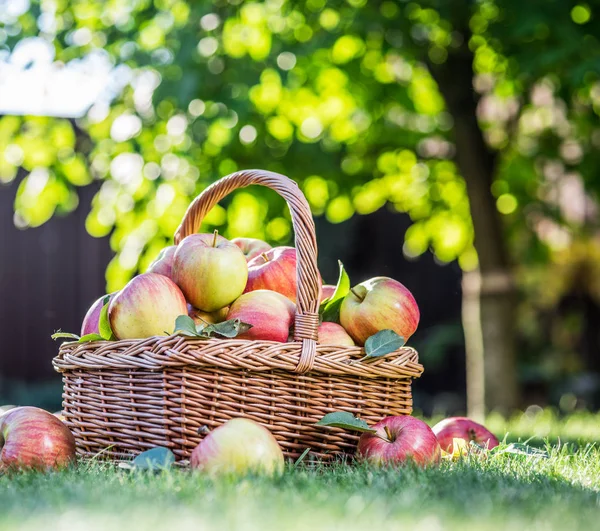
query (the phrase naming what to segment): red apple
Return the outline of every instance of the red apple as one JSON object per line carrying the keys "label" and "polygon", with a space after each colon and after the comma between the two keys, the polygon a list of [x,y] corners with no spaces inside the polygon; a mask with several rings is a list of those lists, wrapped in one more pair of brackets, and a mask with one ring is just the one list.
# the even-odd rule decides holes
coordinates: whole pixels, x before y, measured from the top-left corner
{"label": "red apple", "polygon": [[12,409],[0,416],[0,469],[36,469],[43,470],[64,467],[74,460],[76,449],[74,437],[67,427],[60,420],[50,413],[41,409],[33,407],[21,407]]}
{"label": "red apple", "polygon": [[425,466],[439,463],[441,455],[440,446],[431,428],[422,421],[410,416],[391,416],[383,419],[371,427],[377,431],[377,434],[363,433],[360,438],[358,445],[358,455],[363,459],[374,464],[402,464],[406,462],[412,462],[420,466]]}
{"label": "red apple", "polygon": [[181,315],[187,315],[188,311],[186,301],[181,291],[174,282],[165,276],[153,273],[145,273],[133,278],[110,302],[108,310],[108,316],[114,335],[119,339],[137,339],[170,334],[174,330],[176,318]]}
{"label": "red apple", "polygon": [[230,241],[239,247],[245,256],[246,260],[249,261],[272,248],[269,244],[259,239],[251,238],[235,238]]}
{"label": "red apple", "polygon": [[172,279],[172,268],[174,255],[177,248],[174,244],[173,246],[168,246],[162,249],[155,260],[151,263],[146,272],[160,274]]}
{"label": "red apple", "polygon": [[[81,336],[94,333],[99,334],[99,320],[101,311],[104,305],[104,301],[107,296],[105,294],[94,302],[87,312],[82,323]],[[110,301],[116,292],[108,295]]]}
{"label": "red apple", "polygon": [[239,319],[245,323],[253,325],[248,331],[237,336],[238,339],[263,340],[286,342],[288,338],[290,329],[294,323],[296,307],[290,300],[279,293],[268,290],[257,290],[241,295],[230,307],[227,319]]}
{"label": "red apple", "polygon": [[477,444],[491,449],[499,445],[499,439],[482,425],[466,417],[452,417],[443,420],[436,424],[432,429],[436,436],[442,449],[447,452],[451,452],[453,448],[453,439],[461,439],[467,442],[473,441]]}
{"label": "red apple", "polygon": [[328,322],[322,322],[318,328],[318,343],[324,345],[349,346],[354,346],[355,343],[342,326],[336,323]]}
{"label": "red apple", "polygon": [[263,253],[252,260],[248,262],[248,280],[245,288],[244,293],[263,289],[275,291],[285,296],[296,303],[296,249],[291,247],[276,247]]}
{"label": "red apple", "polygon": [[192,467],[210,475],[225,474],[238,474],[258,473],[270,476],[279,475],[283,472],[284,464],[284,458],[282,450],[274,437],[267,429],[252,420],[243,418],[234,418],[209,433],[192,452],[190,463]]}
{"label": "red apple", "polygon": [[326,299],[330,298],[334,293],[336,289],[336,286],[332,285],[323,285],[322,287],[322,291],[321,295],[320,302],[322,302]]}
{"label": "red apple", "polygon": [[226,307],[220,310],[213,312],[206,312],[197,309],[188,303],[188,314],[194,321],[196,325],[201,324],[214,324],[219,323],[226,320],[229,309],[229,307]]}
{"label": "red apple", "polygon": [[223,308],[229,305],[242,294],[246,285],[248,274],[248,266],[241,250],[237,246],[215,232],[214,234],[193,234],[187,237],[180,243],[174,256],[173,269],[173,279],[181,289],[189,302],[195,307],[206,312],[212,312]]}
{"label": "red apple", "polygon": [[381,330],[390,329],[394,331],[406,340],[414,333],[418,325],[420,315],[418,306],[412,294],[404,285],[397,281],[386,277],[375,277],[352,288],[341,304],[340,313],[340,323],[359,345],[363,345],[367,338]]}

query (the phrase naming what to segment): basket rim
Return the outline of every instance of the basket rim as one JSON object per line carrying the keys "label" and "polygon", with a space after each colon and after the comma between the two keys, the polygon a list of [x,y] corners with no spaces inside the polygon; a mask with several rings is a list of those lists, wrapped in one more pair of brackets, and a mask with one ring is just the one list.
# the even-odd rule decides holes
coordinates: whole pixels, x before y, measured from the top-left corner
{"label": "basket rim", "polygon": [[[218,367],[224,370],[247,370],[258,372],[278,370],[298,375],[297,367],[302,354],[302,343],[297,341],[285,343],[265,341],[234,339],[209,339],[193,338],[180,335],[172,335],[133,340],[83,342],[66,342],[61,345],[58,355],[52,361],[54,369],[60,373],[75,370],[143,370],[158,371],[168,369]],[[324,375],[392,379],[420,377],[424,367],[419,363],[418,352],[412,347],[404,346],[393,352],[372,360],[360,361],[364,356],[364,348],[356,346],[351,347],[327,345],[316,345],[317,354],[312,369],[305,374],[320,373]]]}

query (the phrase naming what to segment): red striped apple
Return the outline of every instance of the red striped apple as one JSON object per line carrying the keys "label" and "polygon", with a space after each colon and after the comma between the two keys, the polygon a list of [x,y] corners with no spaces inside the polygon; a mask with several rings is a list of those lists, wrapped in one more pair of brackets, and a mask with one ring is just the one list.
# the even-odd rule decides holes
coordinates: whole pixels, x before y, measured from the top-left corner
{"label": "red striped apple", "polygon": [[254,258],[271,249],[271,245],[259,239],[251,238],[243,238],[241,237],[232,239],[231,242],[238,246],[240,248],[248,262]]}
{"label": "red striped apple", "polygon": [[197,309],[188,303],[188,314],[194,321],[196,325],[201,324],[214,324],[219,323],[226,320],[229,309],[229,307],[223,308],[214,312],[206,312]]}
{"label": "red striped apple", "polygon": [[113,333],[119,339],[137,339],[170,334],[174,329],[176,318],[181,315],[187,315],[188,310],[186,300],[178,286],[168,277],[154,273],[145,273],[133,278],[111,301],[108,308],[108,315]]}
{"label": "red striped apple", "polygon": [[322,288],[322,292],[320,300],[320,302],[322,302],[326,299],[330,298],[334,293],[336,289],[336,286],[332,285],[323,285]]}
{"label": "red striped apple", "polygon": [[343,301],[340,308],[340,322],[357,344],[363,345],[367,338],[381,330],[390,329],[394,331],[406,340],[414,333],[418,325],[420,316],[419,309],[411,292],[402,283],[387,277],[375,277],[353,287]]}
{"label": "red striped apple", "polygon": [[257,290],[241,295],[230,307],[227,319],[239,319],[243,322],[253,326],[249,330],[237,336],[237,339],[264,340],[286,342],[288,338],[290,329],[294,323],[296,306],[290,300],[279,293],[268,290]]}
{"label": "red striped apple", "polygon": [[353,340],[340,324],[329,322],[322,322],[318,328],[318,343],[324,345],[349,346],[354,346],[355,344]]}
{"label": "red striped apple", "polygon": [[151,263],[146,272],[160,274],[172,279],[172,268],[174,255],[177,248],[174,244],[173,246],[168,246],[162,249],[155,260]]}
{"label": "red striped apple", "polygon": [[420,420],[410,416],[389,416],[372,426],[376,433],[363,433],[359,439],[358,448],[358,454],[360,458],[376,465],[382,465],[386,464],[397,465],[411,462],[420,466],[426,466],[439,463],[441,455],[440,446],[433,432],[429,426]]}
{"label": "red striped apple", "polygon": [[452,417],[443,420],[436,424],[432,429],[436,436],[442,449],[447,452],[451,452],[453,448],[453,439],[461,439],[467,442],[473,441],[477,444],[491,449],[499,445],[499,441],[495,435],[488,430],[482,425],[466,417]]}
{"label": "red striped apple", "polygon": [[[95,334],[99,334],[99,324],[100,314],[104,304],[104,300],[106,299],[107,295],[104,295],[94,302],[87,312],[82,323],[81,336],[94,333]],[[109,295],[108,296],[110,301],[116,292]]]}
{"label": "red striped apple", "polygon": [[276,247],[263,253],[259,256],[248,262],[248,280],[245,288],[244,293],[262,289],[275,291],[282,294],[292,301],[296,303],[296,249],[292,247]]}
{"label": "red striped apple", "polygon": [[228,474],[242,475],[252,473],[257,473],[269,476],[279,475],[283,472],[284,464],[284,458],[282,450],[274,437],[266,428],[249,419],[241,418],[234,418],[209,433],[192,452],[190,463],[192,468],[198,469],[209,475]]}
{"label": "red striped apple", "polygon": [[66,466],[75,459],[76,450],[74,437],[65,424],[49,412],[33,407],[19,407],[9,410],[0,417],[0,469],[34,469],[43,470],[61,468]]}
{"label": "red striped apple", "polygon": [[248,266],[243,253],[237,246],[215,232],[214,234],[193,234],[185,238],[179,245],[175,253],[173,265],[173,279],[182,290],[187,300],[195,307],[206,312],[212,312],[223,308],[229,305],[243,293],[248,277]]}

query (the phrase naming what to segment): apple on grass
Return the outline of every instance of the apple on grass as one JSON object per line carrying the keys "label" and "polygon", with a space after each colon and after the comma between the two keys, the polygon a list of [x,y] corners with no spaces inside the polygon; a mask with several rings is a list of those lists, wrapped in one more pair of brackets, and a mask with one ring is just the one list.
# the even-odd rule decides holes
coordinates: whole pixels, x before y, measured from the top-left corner
{"label": "apple on grass", "polygon": [[169,334],[173,331],[177,317],[188,313],[187,303],[181,291],[174,282],[165,276],[154,273],[144,273],[132,279],[111,301],[108,308],[108,316],[113,333],[119,339],[138,339]]}
{"label": "apple on grass", "polygon": [[61,468],[66,466],[75,459],[76,447],[74,437],[67,427],[57,417],[46,411],[35,407],[19,407],[10,410],[0,416],[0,469],[36,469],[41,470]]}
{"label": "apple on grass", "polygon": [[[100,314],[104,305],[104,301],[107,296],[106,294],[95,301],[88,310],[83,320],[81,330],[81,337],[90,334],[99,334],[99,324]],[[108,294],[109,302],[116,293]]]}
{"label": "apple on grass", "polygon": [[146,272],[160,274],[172,279],[172,268],[174,255],[177,248],[177,246],[173,245],[172,246],[168,246],[162,249],[155,260],[151,263]]}
{"label": "apple on grass", "polygon": [[230,241],[238,246],[243,253],[245,257],[248,262],[254,258],[271,249],[271,245],[259,239],[239,237],[240,238],[234,238]]}
{"label": "apple on grass", "polygon": [[440,446],[431,428],[422,421],[411,416],[389,416],[372,426],[376,433],[363,433],[359,440],[357,452],[360,458],[370,463],[378,465],[389,464],[394,465],[412,462],[417,465],[422,466],[437,464],[441,456]]}
{"label": "apple on grass", "polygon": [[322,345],[351,346],[356,346],[353,340],[341,325],[331,322],[322,322],[318,328],[318,343]]}
{"label": "apple on grass", "polygon": [[192,452],[190,463],[191,467],[202,471],[210,475],[227,474],[234,474],[241,475],[251,473],[257,473],[270,476],[279,475],[283,472],[284,464],[284,458],[282,450],[274,437],[267,429],[252,420],[243,418],[234,418],[209,433]]}
{"label": "apple on grass", "polygon": [[248,267],[245,257],[240,248],[221,236],[215,230],[214,234],[193,234],[185,238],[179,245],[175,253],[173,265],[173,279],[183,292],[186,298],[195,308],[207,312],[219,310],[229,305],[243,293],[248,277]]}
{"label": "apple on grass", "polygon": [[452,417],[443,420],[436,424],[432,429],[437,438],[442,449],[447,452],[452,452],[454,446],[453,439],[462,439],[468,443],[472,441],[481,446],[491,449],[499,445],[499,439],[482,425],[466,417]]}
{"label": "apple on grass", "polygon": [[277,292],[268,290],[256,290],[241,295],[230,307],[227,319],[237,319],[253,326],[247,331],[239,335],[235,339],[266,340],[281,342],[286,342],[288,338],[290,329],[294,323],[296,307],[289,299]]}
{"label": "apple on grass", "polygon": [[343,300],[340,309],[340,323],[358,345],[364,345],[365,340],[379,331],[386,329],[391,329],[406,340],[415,332],[418,325],[420,316],[419,309],[411,292],[402,283],[387,277],[375,277],[353,287]]}

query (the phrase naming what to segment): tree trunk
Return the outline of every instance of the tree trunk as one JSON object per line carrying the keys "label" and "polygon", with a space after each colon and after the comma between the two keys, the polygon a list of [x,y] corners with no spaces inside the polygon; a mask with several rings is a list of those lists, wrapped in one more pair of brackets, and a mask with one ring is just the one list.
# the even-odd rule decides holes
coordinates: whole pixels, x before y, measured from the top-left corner
{"label": "tree trunk", "polygon": [[441,65],[429,65],[454,121],[454,139],[456,147],[456,162],[466,184],[475,236],[475,247],[478,253],[479,271],[464,274],[463,282],[463,323],[466,345],[468,414],[481,419],[486,411],[493,409],[506,413],[518,405],[518,396],[514,336],[514,287],[500,221],[491,189],[496,164],[494,154],[488,150],[477,120],[477,98],[473,88],[473,55],[468,46],[469,37],[468,32],[463,32],[465,42],[458,48],[449,50],[447,61]]}

